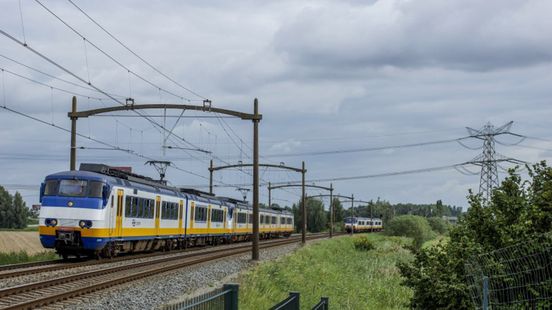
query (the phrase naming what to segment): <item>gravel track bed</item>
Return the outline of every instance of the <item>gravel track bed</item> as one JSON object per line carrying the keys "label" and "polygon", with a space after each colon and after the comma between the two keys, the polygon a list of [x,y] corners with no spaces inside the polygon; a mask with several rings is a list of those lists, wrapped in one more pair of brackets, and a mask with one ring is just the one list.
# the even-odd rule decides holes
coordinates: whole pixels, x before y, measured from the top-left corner
{"label": "gravel track bed", "polygon": [[[157,259],[181,255],[185,254],[182,252],[180,253],[175,253],[147,258],[132,259],[119,261],[111,263],[91,265],[59,270],[21,276],[3,279],[0,282],[0,289],[41,281],[87,272],[104,269],[112,267],[120,266]],[[204,249],[190,251],[185,253],[201,253],[215,248],[213,247],[209,247]],[[235,244],[233,245],[225,245],[216,247],[216,249],[222,249],[239,245]],[[39,268],[38,266],[33,268]]]}
{"label": "gravel track bed", "polygon": [[[217,288],[230,279],[232,279],[241,272],[255,265],[251,260],[251,253],[221,259],[216,261],[188,267],[167,273],[122,285],[74,299],[52,305],[47,309],[69,309],[73,310],[82,309],[155,309],[170,302],[174,302],[195,295],[198,291],[202,292]],[[260,250],[261,261],[272,260],[290,253],[300,247],[300,242],[288,245]]]}

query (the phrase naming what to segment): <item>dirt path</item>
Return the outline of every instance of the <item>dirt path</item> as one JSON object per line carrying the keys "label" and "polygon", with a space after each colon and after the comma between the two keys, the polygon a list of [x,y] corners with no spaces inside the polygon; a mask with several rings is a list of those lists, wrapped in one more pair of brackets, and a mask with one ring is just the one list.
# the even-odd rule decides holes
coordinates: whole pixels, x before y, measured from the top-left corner
{"label": "dirt path", "polygon": [[13,231],[0,231],[0,252],[12,252],[27,251],[27,253],[31,254],[45,251],[40,242],[38,232],[36,231],[27,231],[23,232]]}

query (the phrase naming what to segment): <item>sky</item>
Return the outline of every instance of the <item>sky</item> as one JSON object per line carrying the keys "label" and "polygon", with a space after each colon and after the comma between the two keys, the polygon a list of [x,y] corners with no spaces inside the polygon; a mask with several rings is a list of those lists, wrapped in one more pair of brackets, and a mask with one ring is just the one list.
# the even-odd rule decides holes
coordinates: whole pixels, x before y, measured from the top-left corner
{"label": "sky", "polygon": [[[253,113],[253,100],[257,97],[263,118],[260,124],[260,163],[299,167],[305,161],[308,183],[323,186],[333,185],[336,193],[367,201],[381,199],[392,202],[433,203],[440,198],[445,204],[467,207],[468,189],[479,190],[479,167],[466,165],[473,175],[465,175],[452,168],[411,174],[401,172],[449,166],[470,161],[482,152],[480,139],[466,139],[460,144],[452,140],[469,136],[465,126],[479,129],[489,122],[497,127],[513,120],[511,132],[529,137],[524,140],[505,134],[497,138],[497,153],[531,163],[552,158],[551,116],[552,78],[552,20],[548,16],[552,8],[552,1],[501,0],[275,1],[60,1],[0,0],[0,60],[1,76],[0,120],[0,183],[12,193],[20,191],[28,205],[38,202],[38,188],[46,175],[68,170],[70,137],[68,116],[72,95],[77,94],[79,110],[116,106],[133,97],[135,104],[160,103],[202,105],[205,98],[215,107]],[[157,178],[156,170],[143,163],[148,159],[172,161],[166,173],[170,184],[207,190],[209,159],[217,166],[251,162],[252,122],[210,113],[173,111],[146,110],[150,120],[128,111],[82,119],[76,125],[79,133],[77,163],[89,162],[132,167],[136,173]],[[238,198],[243,194],[232,185],[251,189],[251,169],[216,171],[215,194]],[[268,203],[267,183],[299,182],[300,174],[277,169],[261,168],[261,202]],[[288,206],[300,199],[300,188],[273,191],[273,202]],[[399,171],[397,175],[342,180],[318,181],[359,176],[375,176]],[[448,142],[373,150],[364,149],[442,141]],[[126,49],[84,15],[79,8],[133,52]],[[310,190],[308,195],[325,194],[324,190]],[[58,64],[60,68],[34,53],[30,49]],[[86,136],[104,142],[100,145]],[[183,149],[202,149],[209,153]]]}

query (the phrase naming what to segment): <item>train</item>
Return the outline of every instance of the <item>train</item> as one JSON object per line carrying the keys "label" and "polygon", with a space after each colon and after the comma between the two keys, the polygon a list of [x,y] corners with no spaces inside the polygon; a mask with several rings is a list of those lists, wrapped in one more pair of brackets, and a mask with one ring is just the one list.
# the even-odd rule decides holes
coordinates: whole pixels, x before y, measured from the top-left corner
{"label": "train", "polygon": [[[59,172],[47,176],[40,189],[40,201],[42,205],[39,216],[39,229],[40,241],[43,247],[53,249],[66,260],[70,256],[112,257],[125,253],[180,249],[201,245],[212,245],[250,240],[252,236],[252,206],[244,201],[226,197],[220,197],[194,189],[172,187],[163,182],[118,168],[100,164],[82,163],[78,170]],[[289,237],[294,230],[294,221],[292,213],[287,211],[261,208],[259,222],[260,239]]]}
{"label": "train", "polygon": [[347,217],[344,221],[344,227],[346,232],[349,233],[354,232],[352,233],[361,232],[375,232],[383,230],[383,221],[379,218],[352,217]]}

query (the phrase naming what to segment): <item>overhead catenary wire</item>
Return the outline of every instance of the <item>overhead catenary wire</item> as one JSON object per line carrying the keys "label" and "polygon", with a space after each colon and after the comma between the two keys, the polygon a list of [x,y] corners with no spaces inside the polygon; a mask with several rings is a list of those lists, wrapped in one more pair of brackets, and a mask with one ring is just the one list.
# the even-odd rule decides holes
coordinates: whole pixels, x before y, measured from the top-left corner
{"label": "overhead catenary wire", "polygon": [[[25,64],[7,56],[0,54],[0,58],[1,57],[12,62],[31,70],[53,79],[57,80],[70,85],[91,91],[95,92],[99,92],[97,90],[90,87],[84,86],[55,76],[33,67]],[[124,96],[111,93],[109,94],[112,96],[122,98],[127,98]]]}
{"label": "overhead catenary wire", "polygon": [[[88,39],[73,27],[38,0],[34,0],[36,2],[73,32],[82,39],[85,40],[93,47],[116,64],[129,72],[144,82],[161,91],[177,98],[184,100],[191,100],[166,89],[156,84],[135,72],[105,51]],[[91,85],[90,81],[87,84]]]}
{"label": "overhead catenary wire", "polygon": [[79,97],[91,99],[101,101],[105,99],[88,95],[75,92],[65,89],[53,86],[36,80],[22,75],[1,67],[0,66],[0,71],[8,73],[12,75],[39,85],[62,92]]}
{"label": "overhead catenary wire", "polygon": [[131,49],[119,39],[113,35],[113,34],[100,24],[81,8],[75,4],[72,0],[67,0],[76,8],[92,22],[96,25],[114,40],[131,53],[156,72],[164,77],[176,85],[190,93],[202,99],[206,100],[207,98],[204,96],[183,85],[160,70],[135,52]]}

